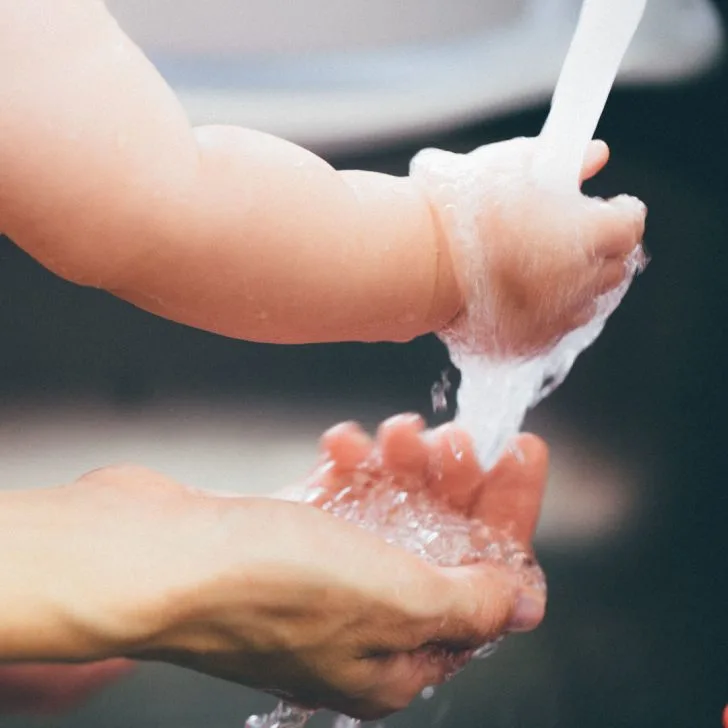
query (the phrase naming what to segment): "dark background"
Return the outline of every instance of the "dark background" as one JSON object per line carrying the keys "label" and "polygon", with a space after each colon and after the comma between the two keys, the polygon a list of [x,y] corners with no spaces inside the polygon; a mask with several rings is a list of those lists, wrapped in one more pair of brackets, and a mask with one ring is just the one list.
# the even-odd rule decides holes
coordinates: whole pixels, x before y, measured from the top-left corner
{"label": "dark background", "polygon": [[[596,345],[580,359],[568,381],[544,407],[606,444],[613,453],[650,463],[638,485],[646,504],[638,528],[609,547],[567,557],[546,547],[540,555],[550,579],[550,604],[547,622],[536,635],[516,639],[489,663],[472,668],[433,699],[392,720],[391,725],[439,726],[642,728],[719,726],[722,708],[728,701],[728,463],[725,416],[728,399],[728,64],[724,63],[707,77],[675,87],[615,91],[598,132],[612,146],[613,162],[588,191],[604,195],[627,191],[644,199],[650,208],[646,245],[654,259]],[[68,285],[47,273],[5,239],[0,242],[0,397],[14,401],[48,395],[104,397],[117,406],[142,408],[155,399],[193,392],[289,403],[376,399],[392,410],[430,411],[429,389],[448,359],[434,337],[403,345],[338,345],[277,348],[223,339],[158,320],[104,294]],[[546,110],[542,108],[427,141],[431,145],[462,152],[496,139],[538,133]],[[331,160],[335,165],[404,173],[417,146],[402,146],[362,157]],[[157,704],[176,701],[173,685],[137,704],[133,726],[162,725]],[[246,703],[235,718],[200,709],[199,720],[187,724],[243,725]],[[57,725],[52,721],[15,721],[0,718],[0,725]],[[99,725],[118,724],[108,715]]]}

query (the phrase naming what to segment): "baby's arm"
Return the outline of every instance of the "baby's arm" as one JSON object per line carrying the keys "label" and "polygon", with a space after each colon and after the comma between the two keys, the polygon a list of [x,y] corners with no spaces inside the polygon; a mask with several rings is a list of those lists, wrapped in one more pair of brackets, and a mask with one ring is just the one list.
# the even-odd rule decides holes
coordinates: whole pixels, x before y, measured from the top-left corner
{"label": "baby's arm", "polygon": [[439,258],[438,237],[426,199],[408,179],[363,172],[338,173],[310,152],[269,135],[236,128],[210,127],[192,130],[174,94],[97,0],[0,0],[0,230],[51,270],[78,283],[102,287],[150,311],[195,326],[246,339],[281,342],[390,339],[405,340],[440,327],[456,315],[461,301],[447,262]]}
{"label": "baby's arm", "polygon": [[[450,202],[406,178],[363,172],[338,172],[304,149],[261,133],[230,127],[191,128],[174,94],[112,19],[101,0],[35,0],[31,3],[0,0],[0,230],[51,270],[72,281],[104,289],[167,318],[234,337],[280,343],[389,340],[400,341],[443,328],[458,316],[471,292],[458,273],[459,244],[443,220]],[[511,177],[523,164],[519,145],[494,145],[473,156],[489,195],[468,187],[464,192],[477,195],[478,245],[488,250],[489,275],[475,288],[497,301],[477,346],[493,347],[487,330],[497,323],[499,348],[527,351],[561,335],[587,314],[596,295],[619,283],[625,272],[620,260],[641,239],[644,211],[609,205],[586,208],[565,226],[558,210],[516,173],[512,225],[500,224],[490,212],[501,206],[504,161]],[[606,146],[592,145],[584,176],[595,173],[606,162]],[[544,320],[543,301],[555,301]],[[539,264],[524,266],[525,252]]]}

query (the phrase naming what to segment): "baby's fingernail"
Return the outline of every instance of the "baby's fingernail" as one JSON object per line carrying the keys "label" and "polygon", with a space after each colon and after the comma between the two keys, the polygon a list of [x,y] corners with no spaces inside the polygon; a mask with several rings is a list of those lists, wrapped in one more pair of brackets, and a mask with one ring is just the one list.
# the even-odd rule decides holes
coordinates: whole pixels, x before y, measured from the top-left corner
{"label": "baby's fingernail", "polygon": [[539,598],[524,591],[519,595],[508,626],[508,631],[513,632],[526,632],[535,629],[543,619],[545,610],[545,604],[543,598]]}

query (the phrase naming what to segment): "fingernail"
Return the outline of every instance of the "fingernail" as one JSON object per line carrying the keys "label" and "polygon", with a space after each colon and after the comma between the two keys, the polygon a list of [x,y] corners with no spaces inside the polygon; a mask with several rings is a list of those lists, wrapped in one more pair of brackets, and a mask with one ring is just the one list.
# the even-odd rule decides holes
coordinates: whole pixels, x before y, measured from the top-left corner
{"label": "fingernail", "polygon": [[525,632],[533,630],[539,625],[543,618],[545,609],[544,601],[530,594],[524,592],[519,595],[508,626],[508,631],[513,632]]}

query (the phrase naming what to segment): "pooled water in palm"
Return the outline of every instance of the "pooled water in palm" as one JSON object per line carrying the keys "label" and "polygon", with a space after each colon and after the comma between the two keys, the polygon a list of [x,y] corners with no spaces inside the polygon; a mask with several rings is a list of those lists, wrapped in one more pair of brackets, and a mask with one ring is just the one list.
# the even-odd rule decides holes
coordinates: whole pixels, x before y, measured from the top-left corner
{"label": "pooled water in palm", "polygon": [[[498,180],[485,180],[481,172],[482,149],[463,156],[428,149],[413,160],[412,176],[448,214],[452,234],[459,240],[467,263],[468,296],[463,326],[440,334],[462,376],[458,397],[458,422],[472,437],[482,464],[491,467],[520,428],[526,411],[555,389],[567,375],[577,356],[597,338],[610,314],[615,310],[644,261],[640,248],[626,261],[627,275],[622,286],[597,299],[592,319],[534,355],[514,356],[495,346],[485,356],[472,345],[479,332],[475,329],[488,315],[487,260],[475,231],[477,203],[487,194],[499,195]],[[554,96],[551,113],[538,140],[530,179],[560,202],[580,204],[579,175],[585,149],[593,135],[624,54],[641,19],[647,0],[585,0],[577,30]],[[325,510],[370,531],[432,563],[448,566],[485,561],[516,573],[525,585],[545,590],[544,575],[531,556],[502,534],[489,530],[481,522],[466,519],[409,484],[374,478],[364,466],[342,490],[321,503],[315,487],[302,495]],[[246,728],[302,728],[312,713],[282,702],[270,715],[250,717]],[[498,641],[470,654],[436,654],[437,659],[447,659],[453,675],[471,659],[491,655]],[[449,386],[445,378],[432,392],[441,408]],[[339,715],[334,728],[354,728],[359,722]]]}

